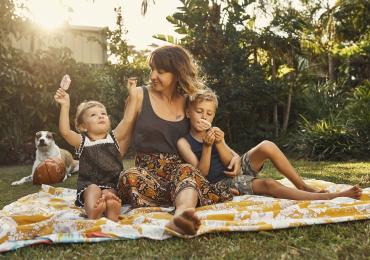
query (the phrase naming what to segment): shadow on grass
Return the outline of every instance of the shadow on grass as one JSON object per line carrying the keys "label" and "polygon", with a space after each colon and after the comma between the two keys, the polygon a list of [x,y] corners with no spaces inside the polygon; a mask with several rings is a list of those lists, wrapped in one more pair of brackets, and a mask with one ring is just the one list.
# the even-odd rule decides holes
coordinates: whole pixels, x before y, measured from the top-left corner
{"label": "shadow on grass", "polygon": [[268,259],[289,258],[318,259],[346,258],[365,259],[369,256],[370,244],[365,241],[369,240],[368,236],[370,229],[370,220],[324,225],[317,225],[295,228],[269,231],[221,233],[206,234],[192,239],[185,239],[173,238],[162,241],[158,241],[146,239],[113,241],[94,244],[71,244],[37,245],[4,254],[4,256],[14,258],[52,258],[101,258],[99,257],[118,259],[122,258],[179,259],[201,258],[234,259]]}

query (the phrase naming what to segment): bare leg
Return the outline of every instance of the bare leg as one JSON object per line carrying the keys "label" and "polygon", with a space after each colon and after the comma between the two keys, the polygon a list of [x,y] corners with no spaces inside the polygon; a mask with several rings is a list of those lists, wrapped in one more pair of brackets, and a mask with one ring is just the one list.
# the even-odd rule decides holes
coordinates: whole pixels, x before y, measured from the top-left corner
{"label": "bare leg", "polygon": [[249,155],[250,163],[253,170],[259,171],[267,159],[269,158],[278,171],[291,181],[298,189],[311,192],[326,192],[321,190],[316,189],[307,185],[293,167],[287,158],[283,153],[273,142],[268,141],[264,141],[248,151]]}
{"label": "bare leg", "polygon": [[268,195],[279,198],[291,199],[296,200],[329,200],[338,197],[350,197],[355,199],[359,199],[361,197],[362,191],[360,187],[356,185],[345,191],[341,192],[327,193],[323,193],[309,192],[295,189],[287,187],[272,179],[254,179],[252,182],[252,187],[255,194]]}
{"label": "bare leg", "polygon": [[181,234],[194,235],[199,228],[200,224],[200,220],[195,214],[195,209],[198,199],[198,195],[195,189],[191,188],[188,188],[183,190],[178,194],[176,198],[175,203],[176,208],[174,216],[166,226],[167,227]]}
{"label": "bare leg", "polygon": [[120,214],[121,206],[121,201],[114,190],[110,189],[104,189],[102,193],[105,198],[106,206],[106,217],[111,220],[117,222]]}
{"label": "bare leg", "polygon": [[84,207],[87,215],[89,219],[97,219],[101,217],[105,211],[106,209],[106,205],[105,198],[106,197],[102,196],[102,191],[97,185],[93,184],[88,186],[88,188],[84,191],[83,195],[84,201]]}

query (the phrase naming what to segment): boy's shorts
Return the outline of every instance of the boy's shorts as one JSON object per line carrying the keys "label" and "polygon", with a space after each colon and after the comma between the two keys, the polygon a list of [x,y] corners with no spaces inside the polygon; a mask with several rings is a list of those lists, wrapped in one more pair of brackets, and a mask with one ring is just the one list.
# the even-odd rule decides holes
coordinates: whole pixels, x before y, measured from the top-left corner
{"label": "boy's shorts", "polygon": [[237,188],[240,193],[240,195],[253,195],[254,193],[252,187],[252,181],[256,178],[258,173],[263,167],[260,168],[258,172],[252,169],[250,163],[249,155],[250,154],[246,153],[241,156],[241,174],[238,175],[232,179],[231,180],[231,187],[233,187]]}

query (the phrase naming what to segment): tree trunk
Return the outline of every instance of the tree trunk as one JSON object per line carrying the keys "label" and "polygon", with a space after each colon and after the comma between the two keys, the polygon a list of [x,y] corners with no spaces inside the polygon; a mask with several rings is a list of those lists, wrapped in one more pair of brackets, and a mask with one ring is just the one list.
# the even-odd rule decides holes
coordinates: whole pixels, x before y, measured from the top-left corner
{"label": "tree trunk", "polygon": [[293,91],[294,84],[295,80],[295,74],[297,70],[297,69],[294,64],[294,50],[295,49],[291,48],[291,56],[288,61],[290,67],[294,69],[294,71],[290,73],[289,77],[288,75],[289,81],[289,89],[287,101],[286,105],[286,109],[284,114],[282,130],[283,133],[286,133],[289,121],[291,106]]}
{"label": "tree trunk", "polygon": [[277,103],[275,103],[273,109],[273,116],[274,132],[274,136],[277,138],[279,135],[279,131],[278,114],[278,107]]}
{"label": "tree trunk", "polygon": [[[275,137],[278,137],[279,133],[279,129],[278,114],[278,105],[276,93],[276,88],[274,91],[274,99],[273,116],[274,134]],[[276,62],[274,58],[272,58],[272,82],[276,82],[276,77],[277,73]]]}
{"label": "tree trunk", "polygon": [[230,144],[231,143],[233,143],[233,137],[231,129],[230,119],[230,115],[228,115],[227,117],[227,121],[226,125],[228,126],[226,126],[228,134]]}
{"label": "tree trunk", "polygon": [[257,48],[254,48],[253,54],[254,56],[254,64],[257,64],[258,63]]}
{"label": "tree trunk", "polygon": [[335,80],[334,63],[333,57],[329,52],[328,57],[328,71],[329,81],[334,82]]}
{"label": "tree trunk", "polygon": [[36,34],[32,33],[31,38],[30,49],[33,54],[35,50],[35,35]]}
{"label": "tree trunk", "polygon": [[287,99],[286,110],[284,114],[283,122],[283,126],[282,129],[283,133],[286,133],[289,121],[291,107],[291,103],[293,91],[293,85],[291,84],[289,88],[288,98]]}

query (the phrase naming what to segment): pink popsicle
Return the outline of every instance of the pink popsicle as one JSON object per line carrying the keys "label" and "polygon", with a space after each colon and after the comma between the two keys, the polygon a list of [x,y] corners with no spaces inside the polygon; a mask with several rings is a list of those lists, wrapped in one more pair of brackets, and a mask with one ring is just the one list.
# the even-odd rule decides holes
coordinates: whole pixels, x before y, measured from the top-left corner
{"label": "pink popsicle", "polygon": [[69,86],[71,82],[70,76],[67,74],[65,75],[64,75],[60,84],[60,87],[65,90],[68,90]]}

